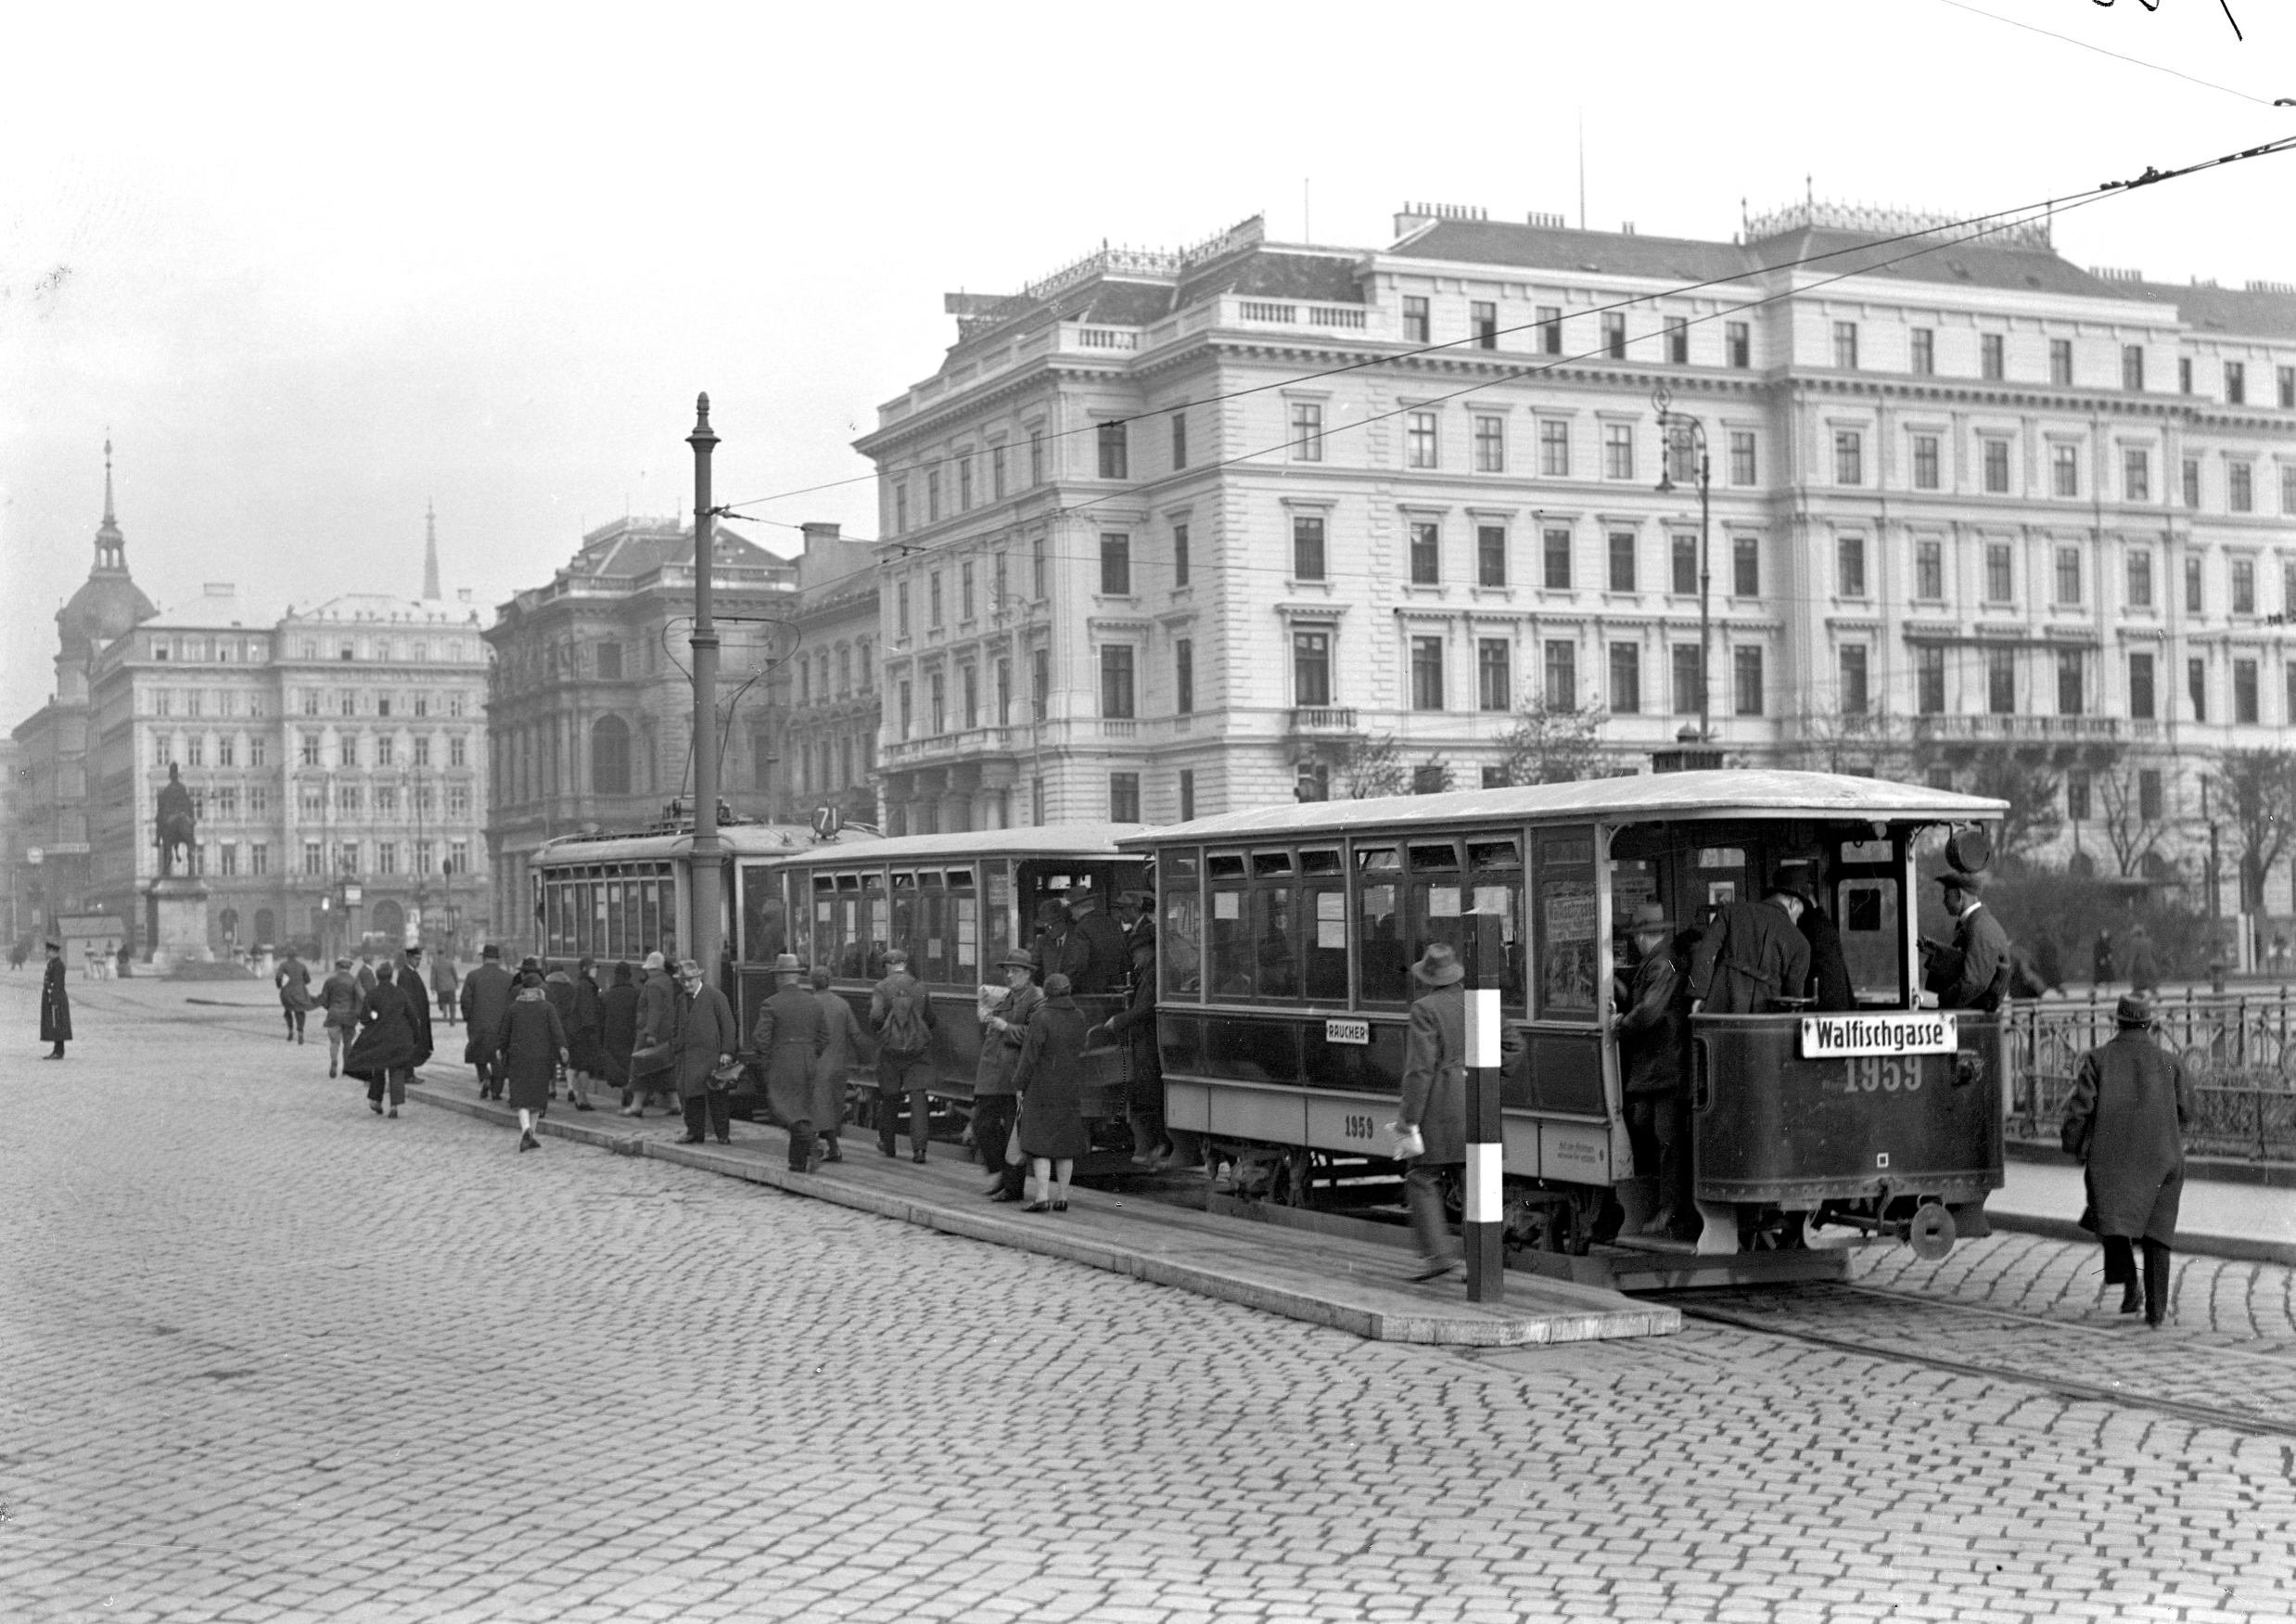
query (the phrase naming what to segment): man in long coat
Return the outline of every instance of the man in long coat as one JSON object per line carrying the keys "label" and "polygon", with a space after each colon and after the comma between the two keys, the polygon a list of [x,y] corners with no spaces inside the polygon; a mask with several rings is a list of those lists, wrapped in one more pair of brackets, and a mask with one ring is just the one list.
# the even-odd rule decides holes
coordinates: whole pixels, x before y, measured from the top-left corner
{"label": "man in long coat", "polygon": [[1618,989],[1618,1035],[1626,1120],[1637,1173],[1654,1179],[1655,1207],[1642,1227],[1645,1233],[1670,1234],[1690,1197],[1686,1172],[1687,1125],[1680,1067],[1684,1035],[1680,971],[1672,951],[1674,924],[1655,902],[1637,905],[1630,930],[1639,958],[1629,982]]}
{"label": "man in long coat", "polygon": [[[880,1153],[889,1157],[897,1154],[895,1137],[900,1106],[905,1099],[910,1112],[912,1161],[923,1164],[928,1157],[930,1086],[936,1075],[929,1044],[936,1019],[928,991],[910,972],[907,950],[894,947],[884,954],[886,976],[874,987],[868,1021],[878,1041],[877,1130]],[[911,1046],[921,1038],[925,1046]],[[899,1030],[909,1027],[904,1042]]]}
{"label": "man in long coat", "polygon": [[1995,1011],[2006,992],[2010,971],[2010,943],[1996,916],[1983,904],[1983,877],[1980,875],[1949,873],[1939,877],[1945,908],[1957,920],[1953,946],[1931,956],[1925,977],[1925,988],[1938,993],[1940,1008]]}
{"label": "man in long coat", "polygon": [[44,1058],[59,1059],[65,1057],[65,1045],[73,1037],[65,968],[60,946],[55,940],[45,942],[46,960],[44,971],[40,1012],[40,1039],[54,1045]]}
{"label": "man in long coat", "polygon": [[358,1016],[360,1029],[342,1062],[343,1074],[367,1082],[369,1106],[378,1115],[385,1114],[384,1098],[388,1091],[389,1101],[389,1116],[395,1118],[403,1100],[404,1082],[427,1044],[427,1013],[422,1014],[419,1038],[415,1012],[424,1010],[425,999],[418,982],[413,997],[398,983],[396,967],[387,960],[378,971],[376,985],[364,994]]}
{"label": "man in long coat", "polygon": [[990,1181],[985,1193],[993,1202],[1015,1202],[1023,1199],[1027,1170],[1025,1162],[1010,1162],[1006,1157],[1019,1115],[1014,1074],[1032,1015],[1044,1002],[1043,991],[1034,980],[1035,958],[1025,949],[1013,949],[999,962],[1008,982],[1006,996],[984,1019],[974,1091],[973,1132]]}
{"label": "man in long coat", "polygon": [[811,1173],[819,1165],[815,1129],[815,1068],[826,1040],[820,1004],[809,989],[800,985],[805,970],[794,953],[779,953],[772,965],[777,990],[760,1005],[749,1043],[763,1064],[768,1098],[773,1114],[788,1131],[788,1170]]}
{"label": "man in long coat", "polygon": [[[669,1108],[677,1109],[675,1042],[681,1006],[674,979],[661,952],[650,952],[643,963],[637,1032],[629,1082],[635,1100],[628,1114],[642,1117],[644,1106],[660,1093]],[[635,1055],[665,1044],[671,1045],[671,1051],[659,1060],[642,1068]]]}
{"label": "man in long coat", "polygon": [[1131,944],[1131,990],[1126,1007],[1111,1016],[1094,1034],[1088,1034],[1088,1045],[1100,1036],[1126,1044],[1128,1116],[1135,1142],[1133,1163],[1143,1166],[1168,1165],[1172,1150],[1164,1133],[1162,1080],[1157,1035],[1154,939],[1152,927],[1145,936],[1135,935]]}
{"label": "man in long coat", "polygon": [[1822,905],[1825,897],[1824,866],[1821,861],[1803,860],[1780,867],[1793,880],[1804,903],[1796,927],[1810,947],[1810,960],[1805,993],[1812,999],[1811,1009],[1819,1012],[1845,1012],[1855,1009],[1855,994],[1838,926]]}
{"label": "man in long coat", "polygon": [[824,1040],[815,1064],[813,1126],[823,1145],[823,1162],[843,1161],[838,1136],[846,1109],[849,1073],[862,1054],[860,1024],[850,1004],[832,988],[832,975],[827,965],[816,965],[810,970],[810,984],[820,1010]]}
{"label": "man in long coat", "polygon": [[1707,925],[1693,955],[1690,984],[1692,1012],[1713,1015],[1757,1014],[1772,1010],[1779,997],[1802,997],[1808,975],[1811,948],[1797,927],[1804,904],[1790,876],[1775,875],[1762,901],[1723,904]]}
{"label": "man in long coat", "polygon": [[1123,992],[1129,956],[1124,929],[1101,911],[1099,896],[1088,882],[1079,882],[1069,890],[1064,902],[1070,923],[1060,948],[1060,963],[1048,968],[1068,976],[1075,997]]}
{"label": "man in long coat", "polygon": [[2190,1115],[2190,1090],[2180,1066],[2150,1037],[2151,1009],[2133,993],[2118,999],[2115,1038],[2082,1055],[2060,1131],[2063,1147],[2083,1161],[2090,1212],[2082,1221],[2098,1234],[2104,1247],[2107,1283],[2124,1286],[2121,1312],[2135,1312],[2140,1301],[2131,1240],[2140,1242],[2143,1254],[2142,1302],[2148,1324],[2158,1329],[2167,1310],[2170,1251],[2177,1220],[2184,1173],[2182,1131]]}
{"label": "man in long coat", "polygon": [[291,948],[274,974],[274,986],[279,991],[286,1029],[287,1041],[292,1043],[302,1042],[306,1014],[316,1005],[310,991],[310,971]]}
{"label": "man in long coat", "polygon": [[1418,1129],[1424,1147],[1407,1162],[1406,1195],[1422,1261],[1415,1279],[1431,1282],[1464,1272],[1464,1261],[1448,1229],[1441,1188],[1444,1170],[1463,1168],[1466,1157],[1463,967],[1450,943],[1435,941],[1410,971],[1422,991],[1410,1008],[1398,1127]]}
{"label": "man in long coat", "polygon": [[490,943],[482,951],[480,964],[463,980],[460,997],[461,1013],[467,1035],[465,1057],[478,1070],[482,1098],[500,1098],[504,1088],[503,1068],[495,1057],[494,1042],[514,994],[515,977],[502,965],[500,946]]}
{"label": "man in long coat", "polygon": [[716,1072],[731,1066],[741,1046],[738,1020],[722,991],[706,983],[699,962],[688,957],[680,962],[677,1031],[673,1042],[673,1081],[682,1102],[687,1132],[680,1143],[703,1144],[706,1124],[720,1144],[730,1144],[730,1108],[727,1085],[717,1079]]}
{"label": "man in long coat", "polygon": [[429,991],[425,981],[423,947],[418,944],[403,948],[396,978],[410,1004],[411,1023],[416,1039],[416,1054],[407,1068],[404,1081],[412,1081],[415,1071],[431,1058],[433,1052],[433,1030]]}

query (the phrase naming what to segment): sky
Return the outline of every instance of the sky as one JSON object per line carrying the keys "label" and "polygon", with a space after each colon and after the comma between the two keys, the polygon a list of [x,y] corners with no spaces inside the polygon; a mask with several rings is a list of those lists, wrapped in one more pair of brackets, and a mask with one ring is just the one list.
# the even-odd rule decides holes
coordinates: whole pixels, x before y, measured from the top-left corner
{"label": "sky", "polygon": [[[690,506],[694,395],[712,396],[720,501],[828,487],[752,507],[748,535],[790,552],[806,519],[874,535],[869,466],[850,449],[884,401],[935,372],[954,332],[943,291],[1010,292],[1100,246],[1180,247],[1263,211],[1271,239],[1381,248],[1407,199],[1578,215],[1581,121],[1588,224],[1728,240],[1741,212],[1817,197],[1970,213],[1999,211],[2295,133],[2296,6],[2286,0],[1901,0],[1392,6],[581,6],[28,7],[14,0],[0,94],[0,726],[12,726],[50,695],[56,610],[89,570],[109,435],[130,569],[163,609],[229,581],[265,615],[351,591],[419,592],[426,504],[435,504],[445,590],[469,589],[482,613],[564,564],[588,526]],[[2074,262],[2138,268],[2154,280],[2296,281],[2296,152],[2130,194],[2058,219],[2057,246]]]}

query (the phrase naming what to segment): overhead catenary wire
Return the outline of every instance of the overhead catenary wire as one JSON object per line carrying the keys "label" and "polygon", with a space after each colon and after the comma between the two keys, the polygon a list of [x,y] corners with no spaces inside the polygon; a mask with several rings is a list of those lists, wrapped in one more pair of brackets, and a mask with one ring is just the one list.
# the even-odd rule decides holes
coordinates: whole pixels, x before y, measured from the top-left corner
{"label": "overhead catenary wire", "polygon": [[[1627,296],[1574,313],[1582,318],[1631,309],[1744,281],[1748,275],[1792,270],[1960,230],[1967,236],[1935,242],[1902,259],[1974,241],[2002,230],[2140,187],[2296,147],[2296,137],[2288,137],[2165,171],[2149,166],[2137,176],[1894,235],[1865,238],[1842,248]],[[1483,334],[1474,332],[1456,339],[1381,353],[1183,403],[1183,409],[1211,405],[1428,355],[1483,346]],[[877,471],[721,505],[712,513],[744,522],[773,522],[735,510],[884,480],[885,471]],[[1167,415],[1171,408],[1161,408],[1059,430],[1042,437],[1046,444]],[[1534,330],[1548,325],[1537,319],[1492,330],[1493,337]],[[911,467],[929,471],[962,459],[956,454],[921,459]],[[1600,352],[1547,362],[1547,367],[1600,358]],[[1900,261],[1894,259],[1842,275],[1865,275]],[[1757,308],[1779,296],[1746,301],[1740,308]],[[1695,320],[1726,319],[1729,312]]]}

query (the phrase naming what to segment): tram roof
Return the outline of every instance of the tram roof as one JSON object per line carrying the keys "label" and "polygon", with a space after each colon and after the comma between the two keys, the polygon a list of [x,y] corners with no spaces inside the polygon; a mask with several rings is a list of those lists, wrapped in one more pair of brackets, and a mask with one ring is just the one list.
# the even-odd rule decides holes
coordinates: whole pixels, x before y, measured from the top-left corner
{"label": "tram roof", "polygon": [[1125,838],[1120,843],[1129,850],[1205,841],[1267,839],[1372,829],[1400,829],[1434,825],[1586,818],[1622,822],[1763,816],[1975,822],[2000,819],[2009,809],[2003,801],[1875,778],[1789,771],[1711,770],[1602,778],[1557,784],[1270,806],[1159,827]]}
{"label": "tram roof", "polygon": [[[537,859],[550,864],[576,864],[634,861],[664,861],[690,856],[694,837],[690,827],[638,833],[561,836],[546,842],[537,852]],[[861,831],[844,831],[831,842],[819,842],[809,825],[738,824],[721,826],[720,833],[724,850],[733,856],[786,855],[881,843],[874,837]]]}
{"label": "tram roof", "polygon": [[[1121,841],[1132,841],[1147,833],[1146,826],[1138,824],[1073,823],[892,838],[873,841],[850,853],[851,860],[872,863],[961,859],[1006,854],[1020,856],[1089,856],[1113,853]],[[848,855],[831,847],[789,853],[792,858],[835,862]]]}

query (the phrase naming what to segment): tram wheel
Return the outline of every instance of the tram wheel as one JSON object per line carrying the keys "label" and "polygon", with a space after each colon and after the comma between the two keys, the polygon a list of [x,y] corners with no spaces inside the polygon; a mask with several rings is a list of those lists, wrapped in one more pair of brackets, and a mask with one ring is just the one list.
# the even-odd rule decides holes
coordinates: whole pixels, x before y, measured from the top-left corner
{"label": "tram wheel", "polygon": [[1920,1207],[1907,1225],[1907,1240],[1917,1256],[1927,1261],[1935,1261],[1946,1256],[1957,1240],[1957,1225],[1949,1210],[1938,1202],[1929,1202]]}

